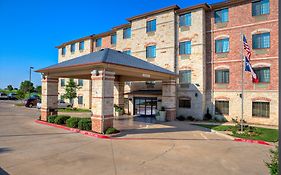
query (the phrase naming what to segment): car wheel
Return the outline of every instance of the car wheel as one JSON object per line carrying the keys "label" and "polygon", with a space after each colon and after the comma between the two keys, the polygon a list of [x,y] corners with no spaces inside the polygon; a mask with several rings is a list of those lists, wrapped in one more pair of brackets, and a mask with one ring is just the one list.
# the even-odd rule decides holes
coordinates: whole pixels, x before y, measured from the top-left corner
{"label": "car wheel", "polygon": [[33,104],[29,104],[29,108],[32,108],[33,106]]}

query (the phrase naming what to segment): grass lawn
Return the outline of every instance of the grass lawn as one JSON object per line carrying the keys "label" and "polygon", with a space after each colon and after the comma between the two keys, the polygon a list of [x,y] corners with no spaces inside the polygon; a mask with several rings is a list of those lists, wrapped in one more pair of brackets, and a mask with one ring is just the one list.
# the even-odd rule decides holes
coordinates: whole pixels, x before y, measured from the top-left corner
{"label": "grass lawn", "polygon": [[66,108],[64,109],[58,109],[58,112],[90,112],[90,110],[88,109],[72,108]]}
{"label": "grass lawn", "polygon": [[[271,142],[277,142],[278,140],[278,130],[276,129],[270,129],[266,128],[254,127],[254,132],[257,133],[253,135],[245,133],[242,134],[238,133],[234,133],[230,134],[231,136],[248,139],[257,140],[261,140]],[[235,130],[235,126],[216,125],[210,125],[196,124],[196,125],[207,128],[212,129],[218,131],[230,131]]]}

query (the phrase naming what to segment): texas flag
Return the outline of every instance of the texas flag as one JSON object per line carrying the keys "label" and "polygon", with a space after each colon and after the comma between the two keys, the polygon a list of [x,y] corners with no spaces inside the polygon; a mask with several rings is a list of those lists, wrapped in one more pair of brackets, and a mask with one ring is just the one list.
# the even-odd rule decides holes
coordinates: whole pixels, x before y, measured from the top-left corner
{"label": "texas flag", "polygon": [[258,83],[259,82],[258,78],[256,74],[252,68],[251,64],[250,64],[249,60],[245,55],[245,71],[247,71],[251,73],[252,77],[254,83]]}

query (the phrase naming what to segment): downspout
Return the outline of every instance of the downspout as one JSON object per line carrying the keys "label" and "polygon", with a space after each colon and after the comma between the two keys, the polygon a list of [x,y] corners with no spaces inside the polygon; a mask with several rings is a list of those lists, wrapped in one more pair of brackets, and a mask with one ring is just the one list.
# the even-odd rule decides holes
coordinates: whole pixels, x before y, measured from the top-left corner
{"label": "downspout", "polygon": [[[174,33],[175,37],[174,38],[175,42],[174,40],[174,48],[175,46],[174,53],[174,71],[177,75],[178,73],[178,61],[177,57],[178,49],[178,23],[177,21],[178,19],[176,11],[174,11],[174,25],[175,27],[174,31],[175,29]],[[175,106],[177,112],[178,101],[177,98],[178,100],[178,78],[176,78],[176,108]],[[177,113],[176,116],[177,118]]]}
{"label": "downspout", "polygon": [[106,74],[105,71],[105,67],[103,70],[102,86],[102,104],[101,102],[102,106],[101,112],[102,114],[102,129],[101,127],[102,131],[102,134],[104,134],[104,101],[105,97],[104,99],[105,91],[104,92],[105,78]]}

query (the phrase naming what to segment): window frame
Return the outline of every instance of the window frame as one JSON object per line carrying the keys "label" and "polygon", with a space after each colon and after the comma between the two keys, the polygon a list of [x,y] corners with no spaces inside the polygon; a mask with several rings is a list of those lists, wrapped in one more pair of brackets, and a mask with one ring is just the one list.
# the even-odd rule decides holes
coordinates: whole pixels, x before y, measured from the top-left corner
{"label": "window frame", "polygon": [[[229,8],[224,8],[222,9],[216,10],[214,13],[214,19],[216,24],[219,23],[225,23],[229,22]],[[224,22],[222,18],[223,14],[224,11],[228,12],[227,13],[227,20],[225,21]]]}
{"label": "window frame", "polygon": [[[229,115],[229,101],[227,100],[215,100],[215,115]],[[221,105],[222,105],[223,108],[226,107],[228,108],[226,109],[219,109],[217,105],[218,105],[218,103],[227,103],[225,104],[219,104]],[[226,106],[223,106],[224,105]]]}
{"label": "window frame", "polygon": [[95,41],[96,45],[95,43],[96,48],[103,46],[102,45],[102,38],[97,38]]}
{"label": "window frame", "polygon": [[70,45],[70,49],[71,53],[74,53],[76,50],[76,43],[74,43]]}
{"label": "window frame", "polygon": [[127,27],[129,28],[124,28],[123,31],[123,39],[127,39],[131,38],[131,27]]}
{"label": "window frame", "polygon": [[[192,48],[191,47],[191,41],[182,41],[184,42],[179,42],[179,55],[191,55]],[[182,48],[182,45],[185,45],[183,47],[184,47],[182,51],[181,47]]]}
{"label": "window frame", "polygon": [[[253,2],[252,3],[252,15],[253,17],[265,15],[269,15],[270,13],[270,1],[268,0],[257,0]],[[262,5],[263,1],[268,1],[263,3],[268,3],[268,11],[263,13],[263,12],[261,11],[265,9],[262,9]],[[257,8],[258,5],[259,7],[258,6],[259,10],[258,8],[259,11],[257,14],[257,9],[254,8]]]}
{"label": "window frame", "polygon": [[[147,46],[146,49],[146,58],[156,58],[156,45],[149,45],[151,46]],[[152,49],[151,51],[149,50]],[[151,54],[153,55],[150,55]]]}
{"label": "window frame", "polygon": [[79,44],[79,51],[83,51],[85,49],[84,46],[85,42],[84,41],[80,41]]}
{"label": "window frame", "polygon": [[[178,106],[179,108],[190,109],[192,105],[191,104],[191,98],[188,98],[180,97],[178,103],[180,104]],[[182,102],[184,103],[181,103]]]}
{"label": "window frame", "polygon": [[[271,76],[269,75],[271,74],[270,67],[268,66],[264,66],[266,67],[254,67],[253,69],[257,76],[259,81],[259,83],[270,83]],[[262,80],[260,75],[262,74],[259,72],[265,69],[269,71],[269,72],[267,81]]]}
{"label": "window frame", "polygon": [[[271,46],[271,37],[270,32],[263,32],[265,33],[253,34],[252,37],[252,48],[255,49],[269,49]],[[262,37],[269,37],[268,46],[269,47],[265,46],[265,43],[263,43],[265,38]],[[261,43],[256,43],[257,42],[256,40],[258,40],[258,42],[259,42]]]}
{"label": "window frame", "polygon": [[[184,14],[180,15],[179,16],[179,27],[186,27],[191,26],[192,21],[191,17],[191,15],[192,17],[191,12],[187,13]],[[186,19],[190,18],[189,19],[189,20]]]}
{"label": "window frame", "polygon": [[[115,33],[116,34],[112,34],[111,37],[111,45],[116,45],[117,41],[117,34]],[[114,38],[114,39],[113,40],[113,38]],[[114,41],[114,42],[113,43],[113,41]]]}
{"label": "window frame", "polygon": [[[230,80],[230,73],[229,69],[219,69],[215,70],[215,83],[218,84],[229,84]],[[221,81],[218,79],[217,74],[220,72],[222,72],[222,77]],[[225,75],[228,71],[228,76],[226,79],[226,75]]]}
{"label": "window frame", "polygon": [[78,105],[83,105],[83,99],[84,101],[83,96],[78,96],[78,98],[77,96],[78,102],[77,101]]}
{"label": "window frame", "polygon": [[[230,49],[230,43],[229,38],[225,38],[221,39],[216,39],[215,42],[215,53],[218,54],[225,53],[229,53]],[[227,41],[228,41],[228,46],[227,51],[224,51],[224,47],[223,49],[224,46],[224,43],[222,42]],[[223,48],[219,49],[222,51],[218,51],[218,46],[217,45],[220,41],[221,43],[221,47]]]}
{"label": "window frame", "polygon": [[[270,102],[260,101],[252,101],[252,117],[266,118],[270,118]],[[257,108],[257,106],[262,108],[264,107],[267,109],[254,109],[255,105]],[[264,105],[266,106],[263,106]],[[263,111],[264,110],[266,111]]]}
{"label": "window frame", "polygon": [[147,21],[146,22],[146,31],[147,33],[151,32],[155,32],[157,27],[156,24],[157,23],[156,19],[151,20]]}

